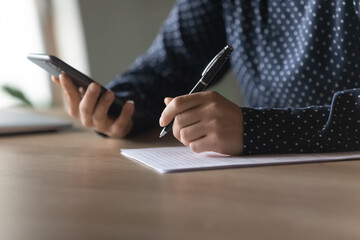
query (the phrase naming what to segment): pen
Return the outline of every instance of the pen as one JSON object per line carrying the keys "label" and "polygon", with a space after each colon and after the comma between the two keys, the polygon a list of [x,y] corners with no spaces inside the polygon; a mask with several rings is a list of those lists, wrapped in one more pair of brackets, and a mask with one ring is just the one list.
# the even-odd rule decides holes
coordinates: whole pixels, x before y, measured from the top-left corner
{"label": "pen", "polygon": [[[224,64],[229,57],[232,52],[233,52],[233,48],[229,45],[228,45],[218,53],[210,62],[203,71],[201,79],[200,79],[190,92],[189,94],[199,92],[205,89],[213,78],[218,72]],[[172,120],[168,125],[163,128],[160,134],[160,138],[166,135],[172,128],[172,127],[174,120]]]}

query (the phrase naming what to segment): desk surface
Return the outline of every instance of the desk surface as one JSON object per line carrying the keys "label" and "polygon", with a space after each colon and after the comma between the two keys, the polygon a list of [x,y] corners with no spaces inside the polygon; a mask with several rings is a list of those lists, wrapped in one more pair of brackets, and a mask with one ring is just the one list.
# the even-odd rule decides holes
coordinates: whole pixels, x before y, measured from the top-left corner
{"label": "desk surface", "polygon": [[121,156],[119,152],[119,148],[131,148],[179,145],[169,135],[161,140],[157,137],[158,131],[127,140],[104,139],[89,131],[77,127],[71,130],[58,133],[53,133],[7,137],[0,138],[0,240],[35,239],[88,239],[240,239],[328,239],[360,239],[360,161],[354,161],[259,167],[166,174],[162,175],[147,167]]}

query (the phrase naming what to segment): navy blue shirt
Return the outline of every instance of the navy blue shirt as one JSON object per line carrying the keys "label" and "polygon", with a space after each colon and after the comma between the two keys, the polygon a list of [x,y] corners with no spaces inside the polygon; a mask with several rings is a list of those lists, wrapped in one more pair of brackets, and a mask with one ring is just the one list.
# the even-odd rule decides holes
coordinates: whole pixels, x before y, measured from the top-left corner
{"label": "navy blue shirt", "polygon": [[205,65],[228,43],[235,49],[230,60],[213,82],[219,81],[223,75],[231,68],[234,72],[247,105],[242,107],[244,124],[244,154],[299,152],[312,152],[360,150],[360,104],[360,0],[301,0],[297,1],[279,0],[178,0],[153,43],[147,52],[138,58],[126,73],[119,76],[108,85],[120,98],[135,100],[136,109],[144,113],[144,120],[135,122],[134,131],[139,131],[157,125],[161,113],[164,108],[163,99],[167,96],[173,97],[188,93],[200,77]]}

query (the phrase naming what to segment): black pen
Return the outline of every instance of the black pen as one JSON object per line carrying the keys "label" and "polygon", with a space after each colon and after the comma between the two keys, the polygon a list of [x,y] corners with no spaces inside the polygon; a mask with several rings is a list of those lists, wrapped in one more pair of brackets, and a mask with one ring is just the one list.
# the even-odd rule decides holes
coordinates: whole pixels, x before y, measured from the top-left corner
{"label": "black pen", "polygon": [[[189,94],[199,92],[205,89],[213,78],[218,72],[224,64],[229,57],[232,52],[233,52],[233,48],[229,45],[228,45],[218,53],[210,62],[204,70],[201,78],[190,92]],[[166,135],[172,128],[172,127],[174,120],[172,120],[168,125],[164,127],[160,134],[160,138]]]}

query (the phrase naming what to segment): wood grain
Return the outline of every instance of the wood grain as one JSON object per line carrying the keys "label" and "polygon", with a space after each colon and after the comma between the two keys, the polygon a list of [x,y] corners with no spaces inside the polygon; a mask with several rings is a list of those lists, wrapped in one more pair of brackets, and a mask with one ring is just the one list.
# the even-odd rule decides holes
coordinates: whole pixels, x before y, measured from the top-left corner
{"label": "wood grain", "polygon": [[102,138],[90,130],[85,130],[77,124],[74,129],[56,133],[17,136],[0,138],[0,240],[37,239],[204,239],[360,239],[360,173],[360,162],[356,161],[259,167],[167,174],[161,175],[145,166],[121,156],[119,148],[132,148],[170,146],[180,145],[170,135],[162,139],[158,139],[160,128],[135,138],[120,140]]}

